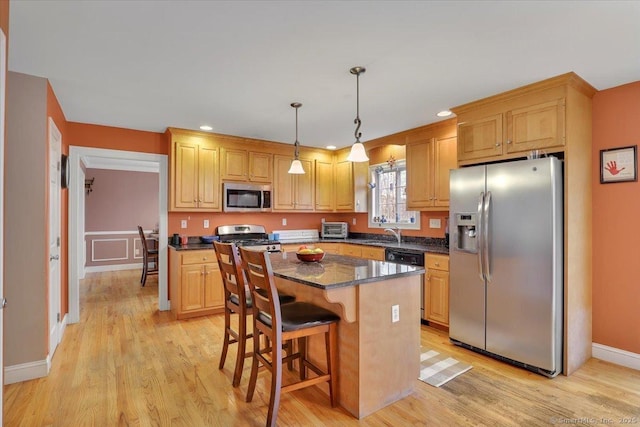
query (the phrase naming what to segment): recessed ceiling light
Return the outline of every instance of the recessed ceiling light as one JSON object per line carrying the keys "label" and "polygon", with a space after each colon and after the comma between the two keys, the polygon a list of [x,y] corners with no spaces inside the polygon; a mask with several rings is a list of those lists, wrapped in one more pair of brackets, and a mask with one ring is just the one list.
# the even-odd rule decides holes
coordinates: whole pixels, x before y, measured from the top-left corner
{"label": "recessed ceiling light", "polygon": [[325,147],[330,150],[335,150],[337,147],[334,145],[329,145]]}
{"label": "recessed ceiling light", "polygon": [[210,126],[206,125],[202,125],[201,127],[200,125],[200,129],[204,131],[210,131],[214,129]]}
{"label": "recessed ceiling light", "polygon": [[453,114],[452,113],[452,112],[448,110],[444,110],[439,112],[436,114],[438,117],[447,117]]}

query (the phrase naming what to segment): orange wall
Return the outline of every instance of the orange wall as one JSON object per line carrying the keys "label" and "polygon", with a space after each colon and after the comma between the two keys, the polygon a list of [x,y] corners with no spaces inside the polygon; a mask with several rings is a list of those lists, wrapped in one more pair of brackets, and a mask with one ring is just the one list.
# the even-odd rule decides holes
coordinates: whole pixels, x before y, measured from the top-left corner
{"label": "orange wall", "polygon": [[637,329],[640,324],[640,262],[638,246],[640,242],[640,228],[637,223],[640,213],[640,182],[631,182],[608,184],[599,184],[599,168],[600,150],[640,144],[640,81],[598,92],[593,99],[593,323],[593,342],[640,354],[640,334]]}
{"label": "orange wall", "polygon": [[118,150],[158,154],[168,154],[169,146],[166,136],[162,133],[142,131],[120,128],[72,122],[68,122],[67,127],[67,145]]}
{"label": "orange wall", "polygon": [[[215,234],[215,227],[220,225],[239,224],[255,224],[264,225],[269,233],[274,230],[319,229],[323,217],[326,221],[347,221],[351,232],[384,234],[384,227],[368,228],[367,221],[367,214],[363,213],[242,213],[186,213],[170,212],[168,216],[168,227],[169,235],[175,233],[195,236]],[[421,216],[421,222],[422,230],[403,230],[402,234],[408,236],[436,237],[444,238],[444,218],[449,214],[445,212],[433,212],[429,213],[423,212]],[[428,228],[429,218],[441,218],[441,229],[432,229]],[[210,227],[206,230],[202,224],[206,218],[210,221]],[[181,229],[181,220],[187,220],[187,229]],[[287,226],[281,224],[284,217],[287,221]],[[356,217],[356,226],[351,222]]]}

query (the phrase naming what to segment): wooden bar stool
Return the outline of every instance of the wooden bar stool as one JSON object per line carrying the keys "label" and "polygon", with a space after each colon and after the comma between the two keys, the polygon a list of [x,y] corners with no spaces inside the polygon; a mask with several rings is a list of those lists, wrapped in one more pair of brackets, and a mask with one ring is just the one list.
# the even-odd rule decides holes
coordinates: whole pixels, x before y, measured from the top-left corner
{"label": "wooden bar stool", "polygon": [[[246,352],[246,343],[253,335],[247,331],[247,316],[252,313],[248,312],[252,305],[251,297],[245,282],[238,253],[235,246],[231,243],[222,243],[214,241],[214,246],[224,285],[225,299],[225,323],[223,347],[219,364],[219,369],[223,369],[230,344],[238,344],[235,368],[232,383],[233,388],[240,384],[244,363],[244,359],[252,356],[253,352]],[[283,294],[278,297],[282,305],[295,300],[294,296]],[[238,314],[238,331],[234,330],[231,326],[231,314]],[[286,350],[291,354],[291,344]]]}
{"label": "wooden bar stool", "polygon": [[[268,253],[248,250],[241,247],[240,252],[243,268],[253,300],[253,335],[254,345],[253,360],[249,385],[247,393],[247,403],[252,400],[260,365],[264,366],[272,374],[267,422],[267,426],[275,426],[281,394],[324,382],[329,382],[330,403],[335,407],[338,401],[337,392],[337,374],[335,370],[337,363],[337,328],[339,316],[321,307],[305,302],[296,302],[280,305],[272,269]],[[324,334],[327,365],[325,372],[306,358],[306,338],[318,334]],[[282,385],[282,362],[300,358],[300,380],[292,384]],[[283,358],[282,342],[298,338],[298,352]],[[312,371],[317,375],[307,379],[307,369]],[[260,335],[267,337],[263,347]]]}

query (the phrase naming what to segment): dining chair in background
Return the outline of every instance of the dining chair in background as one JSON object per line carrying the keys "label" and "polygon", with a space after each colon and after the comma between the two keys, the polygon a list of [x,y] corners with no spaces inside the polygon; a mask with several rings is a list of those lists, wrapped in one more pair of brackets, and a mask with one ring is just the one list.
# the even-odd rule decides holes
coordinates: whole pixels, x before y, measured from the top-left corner
{"label": "dining chair in background", "polygon": [[143,250],[143,269],[141,278],[140,283],[141,281],[142,286],[145,286],[147,275],[158,275],[158,249],[150,249],[145,235],[142,227],[138,224],[138,230],[140,237]]}

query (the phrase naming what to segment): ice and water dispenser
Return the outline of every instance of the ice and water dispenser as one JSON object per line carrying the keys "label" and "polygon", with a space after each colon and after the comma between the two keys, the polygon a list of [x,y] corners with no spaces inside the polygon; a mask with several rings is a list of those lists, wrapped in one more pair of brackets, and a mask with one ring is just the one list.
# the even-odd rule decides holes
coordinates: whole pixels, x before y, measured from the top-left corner
{"label": "ice and water dispenser", "polygon": [[455,213],[454,218],[455,222],[454,227],[454,233],[453,240],[454,250],[472,253],[478,253],[477,232],[477,213]]}

